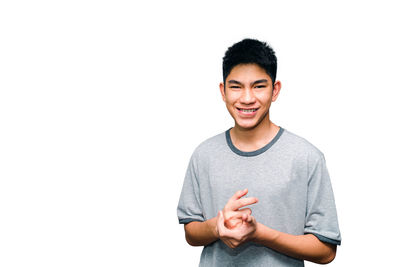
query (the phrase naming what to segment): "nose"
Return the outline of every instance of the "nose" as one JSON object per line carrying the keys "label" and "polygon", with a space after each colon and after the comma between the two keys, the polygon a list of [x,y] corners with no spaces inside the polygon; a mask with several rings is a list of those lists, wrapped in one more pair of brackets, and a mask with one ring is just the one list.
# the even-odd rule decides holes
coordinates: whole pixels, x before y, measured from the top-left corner
{"label": "nose", "polygon": [[243,92],[240,99],[243,104],[250,104],[254,102],[255,102],[255,97],[253,92],[251,88],[244,88],[246,89],[241,92]]}

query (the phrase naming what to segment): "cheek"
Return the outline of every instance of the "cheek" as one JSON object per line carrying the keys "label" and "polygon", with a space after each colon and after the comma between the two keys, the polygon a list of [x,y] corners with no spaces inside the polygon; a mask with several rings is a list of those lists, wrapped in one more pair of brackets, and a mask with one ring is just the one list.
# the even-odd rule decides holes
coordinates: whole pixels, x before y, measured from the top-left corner
{"label": "cheek", "polygon": [[267,97],[262,97],[264,98],[257,98],[261,105],[264,106],[268,104],[271,100],[271,99]]}
{"label": "cheek", "polygon": [[265,94],[260,94],[257,98],[260,102],[265,104],[269,102],[271,102],[272,96]]}
{"label": "cheek", "polygon": [[231,95],[225,95],[225,101],[227,105],[231,105],[235,103],[235,97],[230,94]]}

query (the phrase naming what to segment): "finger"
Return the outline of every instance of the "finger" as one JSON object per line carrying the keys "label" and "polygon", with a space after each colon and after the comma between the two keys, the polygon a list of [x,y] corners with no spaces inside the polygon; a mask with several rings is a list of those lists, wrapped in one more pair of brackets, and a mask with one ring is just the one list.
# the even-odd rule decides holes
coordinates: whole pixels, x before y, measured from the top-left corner
{"label": "finger", "polygon": [[250,215],[246,214],[243,214],[242,217],[242,221],[248,223],[249,225],[252,221],[254,217]]}
{"label": "finger", "polygon": [[246,213],[249,215],[253,214],[252,213],[252,210],[249,208],[242,208],[244,209],[240,209],[239,212]]}
{"label": "finger", "polygon": [[227,229],[233,229],[242,224],[243,222],[242,217],[240,217],[236,219],[232,219],[224,222],[226,223],[224,224]]}
{"label": "finger", "polygon": [[235,193],[228,201],[224,208],[224,210],[228,209],[229,210],[233,210],[231,206],[232,206],[235,201],[241,198],[247,194],[248,193],[248,189],[243,189],[245,190],[240,190]]}
{"label": "finger", "polygon": [[254,222],[255,220],[254,216],[248,216],[247,220],[245,221],[250,224]]}
{"label": "finger", "polygon": [[249,197],[251,198],[242,198],[235,201],[230,205],[230,208],[233,210],[237,210],[243,207],[254,204],[258,202],[258,199],[254,197]]}
{"label": "finger", "polygon": [[239,199],[248,193],[248,189],[243,189],[245,190],[240,190],[238,191],[232,196],[230,200],[237,200]]}
{"label": "finger", "polygon": [[238,219],[241,219],[243,214],[251,215],[252,213],[251,209],[249,208],[245,208],[247,209],[244,209],[236,211],[230,211],[225,218],[226,221]]}
{"label": "finger", "polygon": [[221,235],[225,228],[224,223],[224,217],[222,211],[219,211],[217,217],[217,228],[220,235]]}
{"label": "finger", "polygon": [[222,221],[222,224],[223,226],[224,218],[222,211],[219,211],[217,217],[217,222],[219,225]]}

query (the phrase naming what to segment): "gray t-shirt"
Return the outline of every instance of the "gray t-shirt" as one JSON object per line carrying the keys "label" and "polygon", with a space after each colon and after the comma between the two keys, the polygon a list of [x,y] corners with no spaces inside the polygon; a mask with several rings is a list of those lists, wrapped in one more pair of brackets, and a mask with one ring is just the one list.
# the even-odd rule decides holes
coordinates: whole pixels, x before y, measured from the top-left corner
{"label": "gray t-shirt", "polygon": [[[228,200],[236,191],[248,188],[248,197],[258,197],[258,203],[250,206],[253,215],[258,222],[279,231],[295,235],[302,235],[306,233],[311,233],[324,242],[340,245],[341,241],[333,192],[323,153],[306,140],[280,127],[279,133],[264,147],[252,152],[244,152],[237,149],[233,144],[228,130],[205,141],[196,148],[190,160],[179,201],[177,212],[179,223],[184,224],[194,221],[204,221],[215,217],[219,210],[223,209]],[[304,266],[304,262],[287,256],[255,243],[250,242],[242,245],[235,249],[231,249],[220,240],[204,247],[199,266],[275,266]]]}

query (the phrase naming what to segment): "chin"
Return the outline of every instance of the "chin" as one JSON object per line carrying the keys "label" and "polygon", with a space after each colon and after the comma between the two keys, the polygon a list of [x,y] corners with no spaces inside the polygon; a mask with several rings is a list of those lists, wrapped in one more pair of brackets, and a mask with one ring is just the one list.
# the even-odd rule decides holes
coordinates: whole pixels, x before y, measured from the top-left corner
{"label": "chin", "polygon": [[251,130],[255,128],[257,128],[255,127],[259,124],[255,123],[236,123],[236,126],[241,129],[246,130]]}

